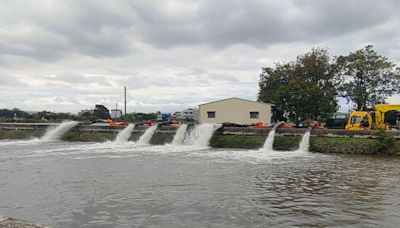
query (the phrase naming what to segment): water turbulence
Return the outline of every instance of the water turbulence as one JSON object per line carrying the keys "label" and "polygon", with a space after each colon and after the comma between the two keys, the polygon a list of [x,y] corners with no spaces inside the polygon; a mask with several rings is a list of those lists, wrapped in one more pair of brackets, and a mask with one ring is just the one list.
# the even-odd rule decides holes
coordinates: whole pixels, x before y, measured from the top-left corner
{"label": "water turbulence", "polygon": [[200,124],[195,127],[190,134],[186,143],[190,145],[193,145],[199,147],[207,147],[211,138],[212,137],[214,132],[222,126],[221,124]]}
{"label": "water turbulence", "polygon": [[44,141],[49,141],[56,140],[60,139],[63,134],[64,134],[72,128],[78,125],[80,123],[76,121],[67,121],[69,122],[64,122],[57,126],[56,128],[48,130],[45,135],[40,139]]}
{"label": "water turbulence", "polygon": [[119,132],[114,142],[119,143],[123,143],[128,142],[129,139],[131,135],[132,130],[135,128],[135,124],[129,124],[128,126],[124,128],[121,132]]}
{"label": "water turbulence", "polygon": [[283,121],[276,124],[275,125],[271,130],[268,135],[265,142],[263,147],[263,151],[266,152],[273,151],[273,144],[276,131],[279,127],[279,126],[283,124],[284,123]]}
{"label": "water turbulence", "polygon": [[149,144],[150,141],[156,130],[158,126],[156,125],[152,125],[154,126],[149,127],[139,139],[137,142],[137,143],[141,145],[145,145]]}
{"label": "water turbulence", "polygon": [[313,127],[310,127],[303,136],[301,141],[299,145],[299,151],[309,152],[307,151],[309,150],[310,138],[311,132]]}
{"label": "water turbulence", "polygon": [[183,143],[187,129],[188,125],[186,124],[182,124],[177,130],[177,131],[173,139],[172,144],[175,145],[181,145]]}

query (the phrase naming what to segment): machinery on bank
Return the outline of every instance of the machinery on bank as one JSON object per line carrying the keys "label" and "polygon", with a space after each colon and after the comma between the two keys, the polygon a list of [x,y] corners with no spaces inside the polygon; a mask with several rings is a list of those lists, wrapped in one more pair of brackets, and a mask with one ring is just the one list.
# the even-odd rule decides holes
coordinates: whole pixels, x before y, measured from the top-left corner
{"label": "machinery on bank", "polygon": [[354,111],[351,113],[346,126],[345,127],[346,130],[366,130],[377,129],[388,130],[389,128],[388,124],[385,121],[385,113],[389,111],[393,111],[400,110],[400,104],[379,104],[375,106],[374,114],[375,114],[374,120],[375,120],[373,123],[373,119],[371,113],[366,111]]}

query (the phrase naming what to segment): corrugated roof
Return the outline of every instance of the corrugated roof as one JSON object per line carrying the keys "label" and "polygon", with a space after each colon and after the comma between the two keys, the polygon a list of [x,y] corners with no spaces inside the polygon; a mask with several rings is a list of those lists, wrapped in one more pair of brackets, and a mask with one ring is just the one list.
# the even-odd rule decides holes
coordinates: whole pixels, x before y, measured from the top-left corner
{"label": "corrugated roof", "polygon": [[232,98],[228,98],[216,101],[206,103],[202,104],[201,104],[198,106],[206,105],[214,103],[222,102],[224,101],[233,99],[240,100],[248,102],[251,102],[261,104],[268,104],[270,103],[259,102],[245,99],[234,97],[230,97]]}

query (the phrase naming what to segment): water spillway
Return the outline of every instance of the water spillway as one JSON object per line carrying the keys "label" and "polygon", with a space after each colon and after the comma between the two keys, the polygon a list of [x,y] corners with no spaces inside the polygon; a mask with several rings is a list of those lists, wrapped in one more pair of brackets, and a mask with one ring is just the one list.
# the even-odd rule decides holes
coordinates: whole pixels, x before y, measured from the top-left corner
{"label": "water spillway", "polygon": [[190,132],[188,139],[185,142],[185,144],[193,145],[199,147],[207,147],[211,138],[216,130],[220,128],[223,124],[199,124],[201,125],[196,125],[194,129]]}
{"label": "water spillway", "polygon": [[280,122],[276,124],[274,124],[276,125],[272,128],[267,137],[263,147],[263,151],[266,152],[273,151],[273,144],[276,131],[279,127],[280,125],[284,124],[284,122]]}
{"label": "water spillway", "polygon": [[114,142],[119,143],[123,143],[128,142],[129,139],[131,135],[132,131],[135,127],[135,124],[129,124],[128,126],[124,128],[121,132],[119,132],[115,140],[114,141]]}
{"label": "water spillway", "polygon": [[158,126],[156,125],[154,125],[150,127],[142,134],[144,135],[140,136],[139,141],[138,139],[137,144],[141,145],[145,145],[149,144],[150,141],[156,130]]}
{"label": "water spillway", "polygon": [[46,141],[59,140],[62,136],[64,134],[71,129],[79,124],[79,122],[75,121],[67,121],[69,122],[64,122],[59,125],[55,128],[48,130],[45,134],[41,139],[41,140]]}
{"label": "water spillway", "polygon": [[303,136],[302,139],[299,144],[299,150],[301,151],[308,152],[310,143],[310,138],[311,132],[313,127],[310,127]]}
{"label": "water spillway", "polygon": [[174,145],[181,145],[183,143],[188,126],[187,124],[182,124],[178,129],[175,135],[174,136],[172,143]]}

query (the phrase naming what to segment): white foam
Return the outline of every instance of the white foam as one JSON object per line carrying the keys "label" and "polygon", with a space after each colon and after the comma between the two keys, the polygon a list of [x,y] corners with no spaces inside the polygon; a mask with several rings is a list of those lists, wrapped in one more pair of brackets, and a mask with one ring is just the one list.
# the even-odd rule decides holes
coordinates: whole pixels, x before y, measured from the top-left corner
{"label": "white foam", "polygon": [[175,145],[181,145],[183,143],[187,129],[188,125],[186,124],[182,124],[178,129],[173,139],[172,144]]}
{"label": "white foam", "polygon": [[120,132],[119,133],[116,138],[114,142],[119,143],[124,143],[128,142],[129,139],[131,135],[132,130],[135,128],[135,124],[130,124],[126,127]]}
{"label": "white foam", "polygon": [[200,124],[195,127],[190,133],[187,139],[186,141],[185,139],[185,144],[190,145],[192,145],[198,147],[208,147],[209,143],[210,140],[216,130],[222,126],[221,124]]}
{"label": "white foam", "polygon": [[263,146],[263,151],[265,152],[269,152],[273,151],[273,145],[276,131],[280,125],[281,125],[285,122],[280,122],[276,124],[275,125],[270,131],[267,137]]}
{"label": "white foam", "polygon": [[69,122],[64,122],[59,125],[55,128],[48,130],[45,134],[41,139],[43,141],[50,141],[59,140],[63,134],[64,134],[72,128],[78,125],[80,123],[76,121],[67,121]]}
{"label": "white foam", "polygon": [[309,148],[310,140],[311,130],[307,130],[307,131],[303,136],[301,141],[299,145],[299,151],[308,152]]}
{"label": "white foam", "polygon": [[148,145],[157,128],[157,125],[152,125],[154,126],[149,127],[139,139],[137,142],[138,145]]}

